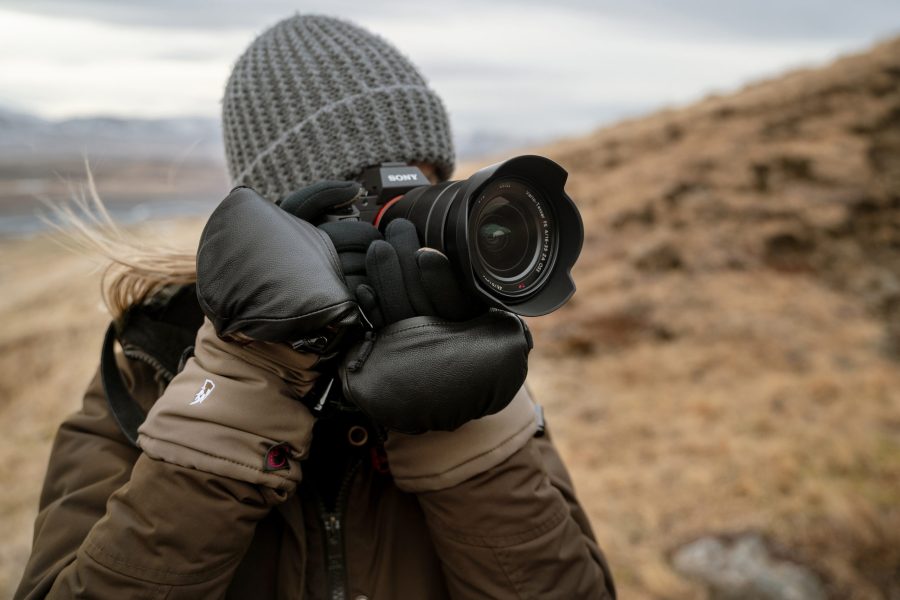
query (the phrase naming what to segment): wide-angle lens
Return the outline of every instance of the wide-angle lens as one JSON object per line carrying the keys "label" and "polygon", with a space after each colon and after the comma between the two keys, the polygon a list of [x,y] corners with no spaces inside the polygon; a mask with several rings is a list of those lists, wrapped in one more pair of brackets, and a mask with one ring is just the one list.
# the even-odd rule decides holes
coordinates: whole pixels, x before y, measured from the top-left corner
{"label": "wide-angle lens", "polygon": [[494,198],[486,205],[477,219],[476,229],[478,233],[476,240],[479,257],[485,267],[501,278],[511,279],[519,275],[537,251],[535,227],[533,221],[526,218],[519,206],[511,199],[501,195]]}
{"label": "wide-angle lens", "polygon": [[557,309],[569,299],[575,290],[570,271],[580,252],[583,240],[583,228],[578,210],[564,190],[567,172],[551,160],[537,156],[521,156],[484,168],[466,179],[419,187],[391,199],[386,198],[370,218],[382,231],[392,219],[406,218],[415,225],[421,244],[446,254],[472,293],[485,299],[492,305],[528,316],[544,314]]}
{"label": "wide-angle lens", "polygon": [[528,295],[543,284],[548,268],[555,259],[556,249],[555,244],[556,232],[551,208],[536,189],[521,180],[510,178],[500,178],[489,183],[473,202],[469,218],[473,269],[494,292],[512,298]]}

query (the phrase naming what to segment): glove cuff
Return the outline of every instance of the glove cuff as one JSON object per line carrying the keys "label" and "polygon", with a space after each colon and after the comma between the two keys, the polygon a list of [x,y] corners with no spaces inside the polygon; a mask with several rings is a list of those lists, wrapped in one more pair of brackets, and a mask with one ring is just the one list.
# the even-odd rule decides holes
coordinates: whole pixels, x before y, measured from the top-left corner
{"label": "glove cuff", "polygon": [[314,417],[299,400],[310,388],[318,375],[312,368],[319,356],[300,353],[283,344],[252,343],[242,347],[218,338],[211,324],[207,320],[198,333],[195,354],[156,402],[139,430],[138,445],[152,458],[185,467],[289,492],[293,491],[301,477],[299,460],[306,456],[311,440]]}
{"label": "glove cuff", "polygon": [[504,409],[492,415],[470,421],[452,432],[434,431],[414,435],[390,432],[385,447],[392,474],[398,488],[410,492],[425,492],[450,488],[501,463],[525,445],[538,429],[535,406],[524,385]]}

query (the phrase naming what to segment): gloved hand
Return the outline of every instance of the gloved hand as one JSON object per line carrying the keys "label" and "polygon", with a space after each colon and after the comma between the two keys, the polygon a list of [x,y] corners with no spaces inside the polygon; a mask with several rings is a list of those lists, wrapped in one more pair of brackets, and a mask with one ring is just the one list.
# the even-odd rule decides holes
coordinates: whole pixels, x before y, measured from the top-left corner
{"label": "gloved hand", "polygon": [[386,233],[387,241],[375,241],[368,249],[365,266],[368,281],[357,288],[356,292],[361,309],[375,329],[380,329],[397,322],[419,316],[434,316],[449,321],[465,321],[485,312],[487,307],[464,293],[457,281],[447,257],[438,251],[430,248],[421,248],[414,225],[406,219],[396,219],[388,225]]}
{"label": "gloved hand", "polygon": [[291,343],[303,337],[356,323],[359,315],[356,303],[344,280],[336,250],[326,234],[306,221],[292,215],[266,200],[249,187],[238,187],[233,190],[212,214],[202,234],[197,256],[198,296],[201,307],[220,335],[240,334],[244,337],[259,341]]}
{"label": "gloved hand", "polygon": [[[347,287],[353,293],[359,285],[366,283],[365,262],[366,253],[371,242],[382,239],[380,231],[369,223],[357,220],[342,220],[323,223],[318,227],[327,234],[336,248]],[[362,191],[359,183],[342,181],[325,181],[297,190],[280,201],[278,206],[297,217],[316,224],[325,214],[338,212],[349,207]]]}
{"label": "gloved hand", "polygon": [[485,310],[467,299],[457,283],[448,259],[436,250],[420,248],[414,226],[404,218],[390,222],[385,233],[385,241],[374,241],[368,249],[365,266],[369,283],[356,289],[361,307],[376,328],[347,352],[339,370],[345,396],[380,425],[390,430],[406,433],[455,430],[468,421],[496,413],[506,407],[525,380],[531,338],[525,323],[515,314],[498,310]]}
{"label": "gloved hand", "polygon": [[311,440],[314,418],[301,401],[310,391],[319,374],[315,369],[321,357],[316,352],[299,352],[290,346],[312,348],[306,341],[315,336],[332,337],[358,321],[358,308],[345,284],[336,252],[326,233],[270,203],[248,187],[234,189],[212,214],[203,232],[197,256],[197,287],[200,304],[208,319],[197,335],[195,354],[160,397],[139,429],[138,443],[150,458],[290,492],[300,479],[299,460],[305,456]]}

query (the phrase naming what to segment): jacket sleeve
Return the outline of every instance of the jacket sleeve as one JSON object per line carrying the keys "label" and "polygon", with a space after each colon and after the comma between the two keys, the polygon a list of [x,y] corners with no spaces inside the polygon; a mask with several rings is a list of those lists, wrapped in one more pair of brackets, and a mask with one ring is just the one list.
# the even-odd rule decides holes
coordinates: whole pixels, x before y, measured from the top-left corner
{"label": "jacket sleeve", "polygon": [[[457,599],[480,598],[515,598],[615,599],[615,589],[607,563],[595,539],[586,515],[576,498],[571,480],[549,436],[537,437],[530,435],[526,441],[515,444],[516,450],[500,460],[465,473],[463,481],[453,480],[442,486],[430,475],[425,479],[403,478],[397,485],[417,493],[443,567],[452,597]],[[394,453],[407,477],[416,469],[424,475],[434,470],[430,433],[417,439],[394,440]],[[467,434],[452,432],[441,437],[440,461],[448,461],[450,436]],[[506,431],[506,435],[481,434],[479,440],[508,438],[512,429],[498,424],[497,429]],[[514,408],[515,400],[508,409],[485,419],[510,420],[508,412]],[[483,457],[486,448],[472,449],[477,443],[461,445]],[[415,469],[408,461],[417,456]]]}
{"label": "jacket sleeve", "polygon": [[[15,598],[63,598],[87,596],[107,598],[122,597],[212,598],[222,596],[252,537],[256,523],[284,494],[275,490],[151,459],[127,441],[109,412],[98,373],[84,397],[83,407],[61,425],[55,438],[35,524],[32,552]],[[120,366],[135,397],[144,404],[159,392],[149,370],[120,357]]]}

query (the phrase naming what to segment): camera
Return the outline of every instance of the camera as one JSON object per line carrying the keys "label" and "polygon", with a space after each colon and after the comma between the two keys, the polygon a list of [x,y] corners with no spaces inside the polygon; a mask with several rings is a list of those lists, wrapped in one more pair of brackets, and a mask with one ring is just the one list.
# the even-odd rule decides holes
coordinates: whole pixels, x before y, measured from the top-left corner
{"label": "camera", "polygon": [[583,224],[576,206],[564,189],[568,174],[560,165],[545,157],[526,154],[483,168],[465,180],[449,181],[432,185],[419,168],[403,163],[386,163],[367,169],[359,179],[362,189],[353,204],[340,212],[328,216],[327,220],[359,219],[370,222],[383,231],[390,221],[404,217],[414,224],[422,245],[442,251],[461,274],[468,289],[491,305],[525,316],[536,316],[550,313],[563,305],[576,290],[570,273],[583,245]]}

